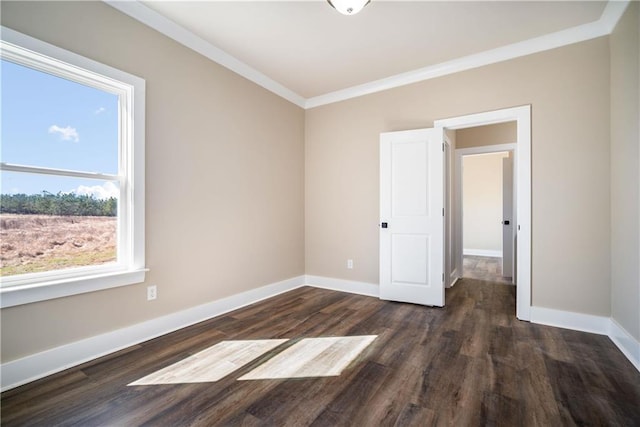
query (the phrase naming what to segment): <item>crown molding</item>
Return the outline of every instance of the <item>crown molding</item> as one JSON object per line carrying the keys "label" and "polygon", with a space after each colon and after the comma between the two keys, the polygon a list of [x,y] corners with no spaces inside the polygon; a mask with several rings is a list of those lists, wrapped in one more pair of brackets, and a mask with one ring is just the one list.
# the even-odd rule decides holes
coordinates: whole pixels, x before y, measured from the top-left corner
{"label": "crown molding", "polygon": [[108,5],[152,28],[281,97],[305,109],[309,109],[431,79],[557,48],[608,35],[612,32],[631,0],[609,1],[600,18],[596,21],[542,36],[426,67],[306,99],[236,58],[136,0],[129,1],[103,0]]}
{"label": "crown molding", "polygon": [[623,14],[630,1],[609,1],[599,20],[564,30],[474,54],[378,80],[307,99],[305,105],[306,109],[312,108],[419,82],[521,57],[589,40],[610,34]]}
{"label": "crown molding", "polygon": [[162,15],[146,6],[137,0],[130,1],[102,0],[108,5],[152,28],[183,45],[199,53],[213,61],[285,99],[303,108],[306,100],[301,96],[236,58]]}
{"label": "crown molding", "polygon": [[598,22],[600,22],[604,27],[607,33],[607,34],[611,34],[615,28],[630,3],[630,0],[621,0],[619,1],[609,0]]}

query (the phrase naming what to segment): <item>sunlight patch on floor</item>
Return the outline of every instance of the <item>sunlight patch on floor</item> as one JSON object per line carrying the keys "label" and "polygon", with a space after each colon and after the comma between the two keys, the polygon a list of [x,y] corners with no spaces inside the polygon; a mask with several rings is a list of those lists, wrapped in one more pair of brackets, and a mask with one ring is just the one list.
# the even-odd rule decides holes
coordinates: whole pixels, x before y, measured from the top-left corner
{"label": "sunlight patch on floor", "polygon": [[[238,379],[247,380],[300,378],[338,376],[354,360],[359,356],[364,349],[376,339],[376,335],[362,336],[304,338]],[[285,339],[273,339],[269,340],[248,340],[224,341],[155,372],[129,384],[129,386],[215,382],[221,379],[289,340]]]}
{"label": "sunlight patch on floor", "polygon": [[241,380],[278,379],[294,378],[317,377],[337,376],[370,344],[378,337],[374,335],[368,336],[332,337],[310,338],[303,339],[238,379]]}
{"label": "sunlight patch on floor", "polygon": [[129,384],[129,386],[142,385],[173,384],[215,382],[244,366],[267,352],[289,340],[286,339],[273,339],[271,340],[250,340],[224,341],[142,378]]}

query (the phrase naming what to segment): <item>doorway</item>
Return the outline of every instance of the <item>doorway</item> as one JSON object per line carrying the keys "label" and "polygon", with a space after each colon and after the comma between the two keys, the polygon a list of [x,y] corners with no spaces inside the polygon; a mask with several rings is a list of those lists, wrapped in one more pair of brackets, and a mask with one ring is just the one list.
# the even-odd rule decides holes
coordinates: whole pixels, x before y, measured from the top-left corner
{"label": "doorway", "polygon": [[[530,320],[531,295],[531,115],[531,105],[523,106],[438,120],[433,123],[435,127],[443,128],[446,132],[457,131],[487,125],[510,122],[516,122],[516,141],[513,147],[515,184],[514,189],[515,219],[509,224],[513,226],[515,259],[514,268],[514,274],[516,286],[516,317],[521,320]],[[453,249],[454,259],[451,266],[451,271],[445,271],[455,279],[462,277],[463,267],[463,260],[461,196],[461,191],[455,191],[452,201],[453,208],[449,210],[454,230]],[[456,189],[461,179],[459,175],[460,167],[453,167],[454,176],[450,176]],[[505,151],[504,143],[494,147],[496,151]],[[453,141],[454,148],[458,148],[457,141]],[[490,144],[483,149],[491,148]],[[456,154],[456,166],[458,157]]]}
{"label": "doorway", "polygon": [[[515,254],[513,250],[515,238],[512,225],[515,219],[513,197],[513,162],[514,156],[512,144],[506,144],[505,151],[489,151],[477,153],[478,149],[457,149],[460,182],[455,190],[461,194],[462,236],[462,277],[512,285],[515,276],[513,271]],[[515,141],[515,123],[513,123],[513,141]]]}

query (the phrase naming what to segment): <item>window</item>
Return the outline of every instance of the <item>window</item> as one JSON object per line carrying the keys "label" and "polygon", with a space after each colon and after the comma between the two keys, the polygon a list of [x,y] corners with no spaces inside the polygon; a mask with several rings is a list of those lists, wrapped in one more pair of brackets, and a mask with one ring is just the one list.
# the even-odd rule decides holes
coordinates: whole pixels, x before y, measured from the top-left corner
{"label": "window", "polygon": [[2,90],[0,168],[0,278],[1,306],[5,307],[135,283],[144,282],[144,103],[145,81],[139,78],[2,27],[0,46]]}

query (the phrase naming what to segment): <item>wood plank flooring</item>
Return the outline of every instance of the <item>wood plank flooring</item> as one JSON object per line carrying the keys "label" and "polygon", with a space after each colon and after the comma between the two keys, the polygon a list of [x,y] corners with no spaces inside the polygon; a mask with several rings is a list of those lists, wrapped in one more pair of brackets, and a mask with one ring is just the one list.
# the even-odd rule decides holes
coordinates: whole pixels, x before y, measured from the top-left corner
{"label": "wood plank flooring", "polygon": [[468,278],[501,283],[512,283],[512,278],[503,276],[502,273],[502,258],[496,257],[472,256],[466,254],[463,258],[463,277]]}
{"label": "wood plank flooring", "polygon": [[128,386],[143,385],[172,384],[215,382],[228,375],[262,355],[287,341],[285,338],[280,340],[246,340],[224,341],[218,343],[189,357],[133,382]]}
{"label": "wood plank flooring", "polygon": [[239,380],[282,379],[320,377],[340,375],[345,368],[369,345],[378,337],[374,335],[367,336],[331,337],[304,338],[256,368],[252,371],[239,378]]}
{"label": "wood plank flooring", "polygon": [[[446,292],[446,308],[435,308],[381,301],[375,298],[305,287],[144,343],[1,394],[2,425],[11,426],[218,426],[419,426],[442,425],[465,426],[568,426],[577,425],[640,426],[640,374],[607,337],[521,322],[515,319],[515,287],[464,278]],[[378,335],[338,376],[287,379],[237,380],[306,337],[367,336]],[[137,380],[224,341],[285,339],[289,340],[215,382],[200,383],[126,386]]]}

